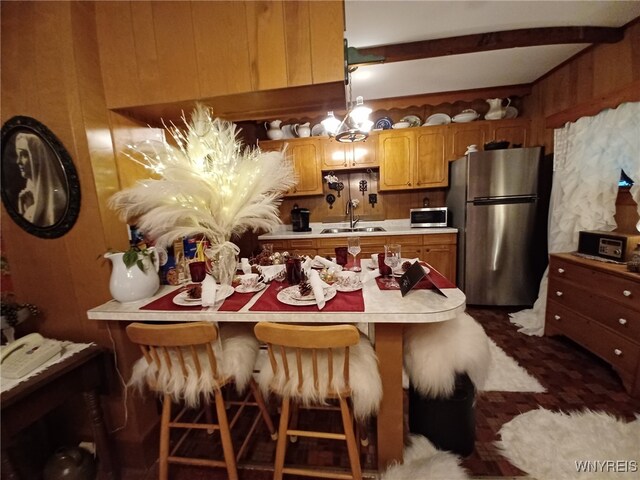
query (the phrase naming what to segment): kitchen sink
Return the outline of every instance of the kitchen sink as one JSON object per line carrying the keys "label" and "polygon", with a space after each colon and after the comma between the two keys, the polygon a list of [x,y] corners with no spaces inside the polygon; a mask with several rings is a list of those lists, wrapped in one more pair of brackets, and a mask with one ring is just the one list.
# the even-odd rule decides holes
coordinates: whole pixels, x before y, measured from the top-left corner
{"label": "kitchen sink", "polygon": [[382,232],[387,231],[381,227],[359,227],[357,228],[332,228],[324,229],[319,233],[324,234],[328,234],[347,233],[358,232],[362,233],[369,232]]}

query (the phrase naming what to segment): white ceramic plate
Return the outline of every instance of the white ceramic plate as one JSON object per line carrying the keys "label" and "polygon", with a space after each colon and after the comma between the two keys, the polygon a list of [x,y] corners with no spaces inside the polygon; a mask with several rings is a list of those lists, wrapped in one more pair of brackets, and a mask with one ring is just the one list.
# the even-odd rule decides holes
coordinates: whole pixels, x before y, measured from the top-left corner
{"label": "white ceramic plate", "polygon": [[428,117],[424,125],[425,126],[446,125],[451,123],[451,118],[449,115],[442,113],[437,113]]}
{"label": "white ceramic plate", "polygon": [[414,115],[408,115],[399,120],[402,122],[408,122],[410,127],[417,127],[421,125],[421,120],[418,116]]}
{"label": "white ceramic plate", "polygon": [[[284,304],[295,306],[304,306],[313,305],[317,302],[312,292],[308,295],[304,297],[300,297],[299,287],[296,285],[281,290],[277,295],[277,299]],[[335,297],[337,291],[332,285],[324,290],[325,295],[324,300],[327,301]]]}
{"label": "white ceramic plate", "polygon": [[479,115],[475,112],[464,112],[457,115],[452,118],[452,121],[456,123],[465,123],[473,121],[477,119]]}
{"label": "white ceramic plate", "polygon": [[318,123],[319,124],[314,125],[311,130],[311,135],[314,136],[326,136],[326,133],[322,124]]}
{"label": "white ceramic plate", "polygon": [[350,292],[357,291],[362,289],[362,283],[358,283],[357,285],[348,287],[343,287],[339,285],[335,284],[334,285],[335,289],[339,292]]}
{"label": "white ceramic plate", "polygon": [[519,113],[517,109],[518,108],[516,108],[512,106],[508,106],[505,110],[505,114],[504,119],[512,119],[517,117]]}
{"label": "white ceramic plate", "polygon": [[[197,306],[202,304],[201,299],[192,299],[187,296],[187,292],[186,291],[176,295],[173,299],[173,303],[177,305],[184,306]],[[216,292],[216,300],[225,299],[232,295],[235,291],[235,289],[229,285],[219,286]]]}
{"label": "white ceramic plate", "polygon": [[248,288],[242,285],[238,285],[235,289],[236,292],[241,293],[255,293],[263,290],[266,286],[266,284],[262,283],[258,283],[257,285],[251,288]]}
{"label": "white ceramic plate", "polygon": [[398,122],[392,125],[393,130],[394,129],[401,129],[408,128],[412,125],[408,122]]}
{"label": "white ceramic plate", "polygon": [[[401,277],[405,272],[401,267],[404,262],[408,261],[412,261],[414,259],[404,258],[403,258],[400,263],[400,267],[399,265],[392,273],[393,277]],[[430,273],[430,269],[422,264],[423,269],[425,270],[426,274]]]}

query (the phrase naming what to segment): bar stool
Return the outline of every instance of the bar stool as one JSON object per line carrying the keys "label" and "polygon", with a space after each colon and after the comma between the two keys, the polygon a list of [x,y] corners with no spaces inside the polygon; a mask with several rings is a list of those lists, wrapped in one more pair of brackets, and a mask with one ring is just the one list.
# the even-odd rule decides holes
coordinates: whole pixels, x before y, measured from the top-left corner
{"label": "bar stool", "polygon": [[[279,480],[286,474],[330,478],[343,478],[362,479],[358,447],[354,430],[354,419],[361,421],[377,412],[383,394],[376,356],[368,339],[360,334],[354,325],[308,326],[259,322],[254,329],[257,338],[268,346],[269,363],[263,365],[258,376],[258,382],[263,392],[273,392],[282,398],[275,464],[274,479]],[[346,441],[350,465],[350,474],[313,468],[293,468],[284,465],[286,451],[289,437],[308,437]],[[303,430],[290,426],[291,408],[296,405],[302,408],[325,407],[329,399],[338,400],[344,434],[310,430]]]}
{"label": "bar stool", "polygon": [[[238,479],[236,459],[241,457],[261,416],[274,439],[278,436],[253,376],[253,372],[259,344],[246,324],[226,324],[219,330],[214,324],[202,322],[166,325],[153,325],[133,323],[126,328],[129,339],[140,346],[143,356],[134,366],[130,383],[141,389],[145,386],[163,396],[160,432],[159,465],[159,479],[167,480],[169,463],[218,467],[226,467],[229,479]],[[220,434],[224,460],[216,460],[176,456],[175,453],[192,429],[206,429],[210,434],[217,430]],[[259,410],[236,457],[229,427],[234,425],[247,405],[256,405]],[[239,394],[248,386],[250,391],[242,401],[234,403],[240,406],[233,419],[229,423],[221,388],[233,382]],[[186,430],[170,453],[170,431],[174,428]],[[194,420],[189,422],[184,419],[188,410],[200,406],[203,397],[204,404]],[[210,406],[212,398],[215,402],[218,423],[214,423]],[[177,415],[172,416],[172,403],[180,403],[183,407]],[[204,412],[206,422],[199,422]],[[248,401],[251,395],[255,398],[255,403]]]}

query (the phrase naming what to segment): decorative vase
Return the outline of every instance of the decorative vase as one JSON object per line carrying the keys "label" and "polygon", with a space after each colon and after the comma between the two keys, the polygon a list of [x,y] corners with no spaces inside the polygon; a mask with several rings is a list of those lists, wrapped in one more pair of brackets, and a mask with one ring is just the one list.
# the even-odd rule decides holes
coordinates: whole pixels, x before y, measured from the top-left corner
{"label": "decorative vase", "polygon": [[114,299],[122,303],[131,302],[147,298],[155,294],[160,285],[158,272],[159,268],[159,260],[156,248],[152,247],[148,249],[150,255],[146,255],[138,254],[144,268],[144,271],[136,265],[129,267],[126,266],[123,259],[124,253],[107,253],[103,256],[112,262],[112,271],[109,285],[111,294]]}
{"label": "decorative vase", "polygon": [[205,250],[205,254],[211,263],[211,272],[217,283],[221,285],[231,285],[237,269],[237,257],[240,251],[239,247],[230,241],[225,241],[224,243],[218,244],[214,244]]}

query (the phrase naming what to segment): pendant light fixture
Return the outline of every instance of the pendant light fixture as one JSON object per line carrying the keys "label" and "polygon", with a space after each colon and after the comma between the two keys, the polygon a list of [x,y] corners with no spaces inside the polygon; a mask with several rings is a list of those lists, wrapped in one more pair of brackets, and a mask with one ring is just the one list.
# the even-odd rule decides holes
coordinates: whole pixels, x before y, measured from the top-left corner
{"label": "pendant light fixture", "polygon": [[351,73],[356,68],[349,68],[347,78],[347,103],[346,105],[347,113],[345,117],[342,121],[336,118],[333,111],[328,112],[327,118],[321,122],[325,130],[331,137],[335,137],[337,142],[346,143],[350,143],[364,141],[368,136],[374,122],[368,119],[372,110],[364,105],[364,101],[362,96],[358,96],[354,105],[352,101]]}

